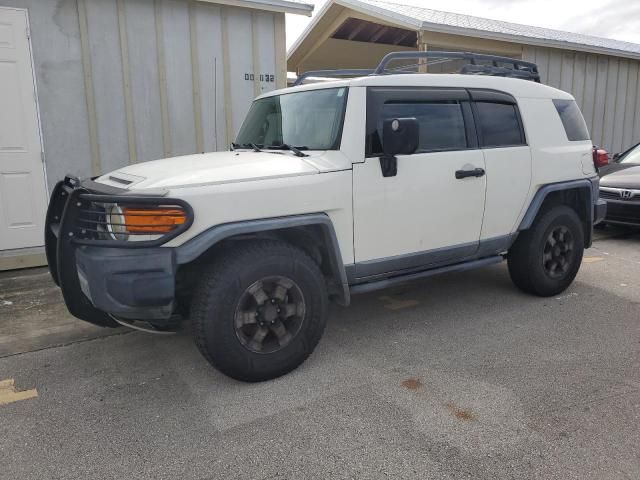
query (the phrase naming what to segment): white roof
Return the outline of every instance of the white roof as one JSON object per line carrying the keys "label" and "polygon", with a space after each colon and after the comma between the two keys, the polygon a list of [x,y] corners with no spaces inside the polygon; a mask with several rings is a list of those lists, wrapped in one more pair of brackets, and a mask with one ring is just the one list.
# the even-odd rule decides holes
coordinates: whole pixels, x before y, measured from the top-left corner
{"label": "white roof", "polygon": [[[377,0],[330,0],[314,20],[318,20],[330,5],[334,3],[403,25],[407,28],[510,41],[519,43],[591,52],[615,56],[620,56],[640,59],[640,45],[633,43],[581,34],[525,25],[467,15],[447,12]],[[312,22],[308,29],[304,32],[290,51],[294,51],[316,22]]]}

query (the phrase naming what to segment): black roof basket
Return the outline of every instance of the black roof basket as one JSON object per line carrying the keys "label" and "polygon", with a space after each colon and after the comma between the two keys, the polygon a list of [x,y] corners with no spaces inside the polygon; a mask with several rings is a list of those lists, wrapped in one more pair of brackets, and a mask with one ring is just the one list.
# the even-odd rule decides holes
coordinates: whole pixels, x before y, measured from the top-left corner
{"label": "black roof basket", "polygon": [[371,75],[376,71],[371,69],[345,69],[341,70],[314,70],[305,72],[299,76],[297,78],[293,85],[294,86],[302,84],[306,79],[314,77],[321,78],[353,77],[358,77]]}
{"label": "black roof basket", "polygon": [[[393,52],[386,55],[381,61],[375,70],[354,69],[348,70],[321,70],[305,72],[297,78],[293,86],[301,85],[305,79],[312,77],[322,77],[329,78],[408,73],[422,73],[411,70],[425,66],[444,63],[456,60],[464,60],[469,61],[461,67],[458,73],[463,74],[497,76],[530,80],[540,83],[540,77],[537,64],[507,57],[467,52],[426,51],[412,51],[410,52]],[[389,63],[401,60],[416,60],[416,63],[407,64],[394,68],[388,68]]]}

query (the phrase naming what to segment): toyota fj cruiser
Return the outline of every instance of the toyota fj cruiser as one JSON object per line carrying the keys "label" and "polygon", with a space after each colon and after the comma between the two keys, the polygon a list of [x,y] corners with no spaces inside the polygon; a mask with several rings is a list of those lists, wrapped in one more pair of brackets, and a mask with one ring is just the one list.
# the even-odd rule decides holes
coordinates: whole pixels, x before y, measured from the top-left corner
{"label": "toyota fj cruiser", "polygon": [[[337,71],[330,75],[360,77],[296,86],[257,97],[230,151],[185,156],[132,165],[88,181],[67,177],[55,186],[47,215],[46,248],[50,269],[73,316],[101,326],[138,325],[141,320],[157,331],[172,328],[178,319],[190,316],[196,345],[211,364],[233,378],[249,381],[268,380],[293,370],[310,355],[324,331],[329,299],[348,306],[352,295],[443,272],[460,271],[507,260],[511,279],[522,291],[541,296],[557,295],[569,286],[577,274],[585,248],[591,246],[593,225],[604,217],[605,203],[598,199],[598,182],[588,130],[572,95],[540,84],[536,65],[521,61],[466,53],[416,52],[387,55],[376,71]],[[399,74],[414,59],[420,71],[432,59],[451,58],[467,62],[459,74]],[[390,61],[404,62],[399,70],[387,69]]]}

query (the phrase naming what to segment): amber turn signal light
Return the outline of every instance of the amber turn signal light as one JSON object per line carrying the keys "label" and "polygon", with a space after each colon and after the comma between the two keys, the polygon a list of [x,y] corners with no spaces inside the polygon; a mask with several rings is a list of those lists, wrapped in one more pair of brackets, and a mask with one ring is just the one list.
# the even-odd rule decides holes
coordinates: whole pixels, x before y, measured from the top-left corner
{"label": "amber turn signal light", "polygon": [[185,223],[187,219],[186,213],[183,210],[175,208],[132,208],[126,207],[122,209],[125,220],[126,229],[129,233],[150,234],[169,233],[175,229],[176,227]]}

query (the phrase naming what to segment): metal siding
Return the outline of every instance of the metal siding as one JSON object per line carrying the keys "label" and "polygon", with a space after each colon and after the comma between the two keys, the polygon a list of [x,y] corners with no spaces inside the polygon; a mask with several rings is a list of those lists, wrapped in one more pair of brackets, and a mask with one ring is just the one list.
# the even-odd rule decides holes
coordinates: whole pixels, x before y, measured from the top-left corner
{"label": "metal siding", "polygon": [[[640,142],[640,72],[639,70],[638,78],[638,82],[636,85],[636,96],[635,111],[633,127],[633,135],[634,137],[628,146],[632,145],[636,143]],[[640,62],[638,65],[640,69]]]}
{"label": "metal siding", "polygon": [[594,121],[595,109],[594,107],[596,91],[597,73],[597,67],[598,61],[596,55],[587,55],[586,60],[585,81],[583,102],[581,108],[593,140],[594,136]]}
{"label": "metal siding", "polygon": [[549,51],[548,81],[546,82],[551,86],[556,88],[560,88],[562,72],[562,60],[563,56],[562,53],[556,50]]}
{"label": "metal siding", "polygon": [[574,68],[574,64],[575,56],[573,52],[562,52],[562,58],[560,84],[560,89],[564,91],[571,92],[573,87]]}
{"label": "metal siding", "polygon": [[615,108],[613,114],[613,132],[611,152],[615,153],[616,152],[622,151],[623,146],[624,124],[627,100],[627,89],[629,70],[629,62],[626,60],[620,60],[618,73],[617,77],[616,96]]}
{"label": "metal siding", "polygon": [[[269,75],[270,80],[272,75],[275,80],[277,74],[276,70],[275,55],[275,44],[274,37],[275,33],[274,14],[264,13],[255,13],[256,21],[256,32],[258,39],[258,62],[256,75]],[[276,85],[275,81],[268,81],[267,82],[266,78],[259,82],[259,92],[260,94],[274,90]]]}
{"label": "metal siding", "polygon": [[572,92],[578,104],[581,108],[584,106],[584,101],[586,74],[586,55],[582,53],[577,53],[575,56],[573,68],[573,81],[571,87],[568,91]]}
{"label": "metal siding", "polygon": [[251,11],[237,8],[227,8],[228,43],[230,63],[228,67],[230,83],[229,87],[232,113],[232,125],[231,140],[233,140],[241,127],[242,122],[254,96],[254,81],[245,79],[245,75],[251,75],[253,72]]}
{"label": "metal siding", "polygon": [[100,152],[101,166],[104,171],[114,170],[128,164],[129,158],[126,117],[124,100],[123,75],[119,40],[118,17],[115,2],[105,2],[101,0],[86,0],[90,50],[95,101],[97,126],[98,146]]}
{"label": "metal siding", "polygon": [[614,125],[617,100],[618,75],[619,69],[619,59],[615,58],[611,58],[609,61],[609,66],[606,77],[606,90],[604,112],[604,124],[602,140],[602,144],[608,151],[612,151],[614,148]]}
{"label": "metal siding", "polygon": [[605,146],[604,141],[604,133],[605,111],[607,88],[607,81],[609,66],[608,57],[598,56],[597,59],[597,73],[596,86],[594,98],[594,129],[592,133],[592,139],[594,143],[600,146]]}
{"label": "metal siding", "polygon": [[634,131],[634,118],[636,114],[636,106],[638,99],[638,76],[640,63],[632,60],[629,65],[629,73],[627,85],[627,98],[624,119],[623,136],[622,141],[623,149],[627,148],[635,143],[640,142],[640,138],[639,132]]}
{"label": "metal siding", "polygon": [[541,82],[545,84],[549,84],[549,73],[550,57],[550,53],[548,49],[536,48],[536,62],[539,68],[541,77]]}
{"label": "metal siding", "polygon": [[536,63],[536,51],[535,47],[527,45],[523,45],[522,56],[522,60]]}
{"label": "metal siding", "polygon": [[162,14],[168,102],[169,123],[171,139],[172,155],[182,155],[197,152],[196,143],[195,122],[193,96],[193,87],[189,16],[188,3],[178,0],[165,0],[162,4]]}
{"label": "metal siding", "polygon": [[224,90],[220,87],[223,85],[221,23],[220,7],[204,4],[196,4],[197,13],[196,22],[197,27],[200,85],[200,95],[202,115],[202,124],[204,147],[204,151],[216,151],[219,144],[223,149],[225,145],[225,124],[222,95]]}
{"label": "metal siding", "polygon": [[156,40],[154,3],[147,0],[128,0],[125,4],[125,10],[131,78],[131,88],[133,103],[135,136],[137,149],[137,158],[139,162],[156,159],[163,157],[163,149],[157,49]]}

